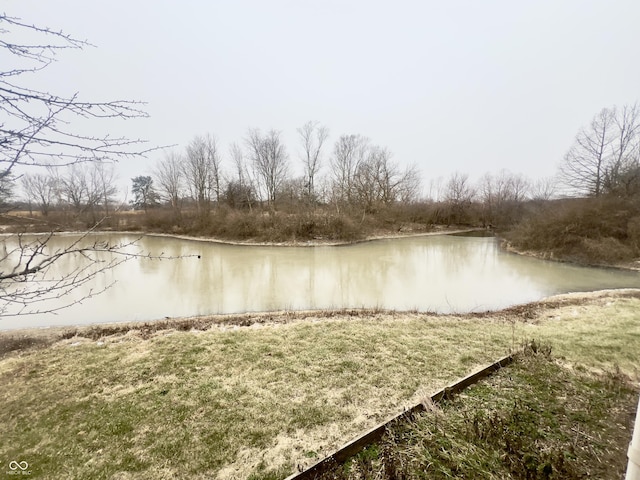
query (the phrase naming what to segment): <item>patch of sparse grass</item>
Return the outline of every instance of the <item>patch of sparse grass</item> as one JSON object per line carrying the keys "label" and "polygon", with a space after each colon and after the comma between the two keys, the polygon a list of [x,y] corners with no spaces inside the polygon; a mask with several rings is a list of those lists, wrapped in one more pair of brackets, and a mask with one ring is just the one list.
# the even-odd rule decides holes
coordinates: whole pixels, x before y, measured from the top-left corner
{"label": "patch of sparse grass", "polygon": [[0,423],[3,429],[0,462],[18,459],[28,461],[35,478],[179,478],[280,478],[299,466],[310,465],[343,443],[433,391],[508,352],[514,346],[514,339],[538,338],[553,345],[554,352],[566,363],[581,363],[587,371],[611,369],[617,363],[626,375],[637,371],[637,353],[640,349],[640,299],[620,298],[537,311],[515,326],[503,315],[440,317],[421,314],[361,313],[279,320],[272,324],[254,324],[248,327],[214,326],[207,331],[105,332],[111,336],[71,337],[47,348],[8,353],[0,361],[0,385],[3,395]]}
{"label": "patch of sparse grass", "polygon": [[594,303],[589,301],[582,304],[570,305],[556,309],[541,311],[537,317],[531,321],[517,325],[517,335],[522,338],[538,338],[544,343],[553,345],[554,352],[561,360],[582,365],[589,369],[604,370],[611,370],[618,367],[628,374],[637,377],[640,373],[640,361],[637,354],[640,350],[640,300],[636,298],[622,298],[612,299],[606,297]]}
{"label": "patch of sparse grass", "polygon": [[626,450],[630,437],[638,390],[619,370],[595,374],[568,369],[554,360],[549,349],[528,350],[509,367],[471,387],[462,395],[446,401],[438,409],[419,415],[414,421],[397,424],[388,431],[380,442],[348,461],[345,465],[326,472],[320,478],[336,480],[347,479],[446,479],[450,478],[515,479],[579,479],[584,478],[615,479],[622,478],[626,465]]}
{"label": "patch of sparse grass", "polygon": [[51,345],[52,341],[49,339],[42,337],[23,335],[5,334],[0,337],[0,356],[10,352],[34,348],[45,347]]}

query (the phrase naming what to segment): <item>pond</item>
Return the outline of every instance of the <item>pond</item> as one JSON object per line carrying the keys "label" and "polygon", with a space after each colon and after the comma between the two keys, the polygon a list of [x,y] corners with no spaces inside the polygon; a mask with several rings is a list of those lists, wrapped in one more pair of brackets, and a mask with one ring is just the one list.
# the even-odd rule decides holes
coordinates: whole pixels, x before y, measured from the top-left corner
{"label": "pond", "polygon": [[[133,258],[96,276],[93,280],[70,294],[38,305],[41,311],[81,298],[89,292],[111,285],[106,291],[53,314],[10,316],[10,307],[0,319],[0,329],[129,321],[143,321],[173,317],[258,311],[355,308],[378,308],[453,313],[491,310],[541,299],[554,294],[612,288],[640,287],[640,273],[601,268],[591,268],[540,260],[508,253],[500,249],[496,239],[488,237],[464,237],[448,235],[423,236],[378,240],[343,246],[296,247],[231,245],[166,237],[121,234],[98,237],[121,242],[137,241],[137,247],[128,247],[131,252],[139,251],[178,258],[168,259]],[[59,273],[72,272],[82,260],[68,257],[55,266]],[[54,238],[49,247],[56,248],[76,238],[69,235],[61,235]]]}

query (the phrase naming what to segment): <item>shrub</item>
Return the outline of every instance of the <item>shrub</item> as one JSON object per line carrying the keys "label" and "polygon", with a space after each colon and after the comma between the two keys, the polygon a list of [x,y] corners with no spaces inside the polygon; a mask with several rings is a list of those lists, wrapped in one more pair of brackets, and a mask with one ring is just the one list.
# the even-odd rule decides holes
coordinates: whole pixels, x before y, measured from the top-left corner
{"label": "shrub", "polygon": [[562,259],[591,263],[613,263],[630,261],[638,254],[640,243],[640,224],[639,207],[633,199],[609,198],[574,199],[555,201],[542,205],[528,215],[512,230],[503,235],[515,247],[522,250],[531,250]]}
{"label": "shrub", "polygon": [[580,243],[580,247],[578,251],[584,261],[599,263],[616,263],[631,260],[634,256],[634,251],[630,246],[623,244],[619,239],[609,237],[599,239],[583,238]]}
{"label": "shrub", "polygon": [[630,218],[627,224],[627,233],[629,244],[635,251],[636,255],[640,254],[640,216],[635,216]]}

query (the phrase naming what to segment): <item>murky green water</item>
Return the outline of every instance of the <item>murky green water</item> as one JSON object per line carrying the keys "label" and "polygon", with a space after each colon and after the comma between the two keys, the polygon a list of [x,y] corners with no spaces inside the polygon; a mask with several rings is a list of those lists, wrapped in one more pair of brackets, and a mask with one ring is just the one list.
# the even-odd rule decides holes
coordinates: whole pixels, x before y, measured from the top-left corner
{"label": "murky green water", "polygon": [[[139,249],[153,255],[177,256],[201,255],[170,260],[132,259],[100,275],[91,283],[71,294],[79,298],[91,288],[98,290],[114,281],[114,285],[105,292],[53,315],[2,316],[0,328],[14,328],[31,326],[81,324],[100,322],[147,320],[171,317],[253,311],[377,307],[390,309],[447,312],[484,311],[537,300],[553,294],[609,288],[640,287],[640,274],[609,269],[587,268],[523,257],[501,251],[493,238],[431,236],[375,241],[340,247],[272,247],[238,246],[160,237],[143,237],[138,241]],[[79,261],[69,258],[56,267],[61,271],[72,271]],[[128,234],[110,238],[127,242],[136,238]],[[71,296],[39,306],[44,309]],[[73,237],[61,236],[54,242],[67,242]]]}

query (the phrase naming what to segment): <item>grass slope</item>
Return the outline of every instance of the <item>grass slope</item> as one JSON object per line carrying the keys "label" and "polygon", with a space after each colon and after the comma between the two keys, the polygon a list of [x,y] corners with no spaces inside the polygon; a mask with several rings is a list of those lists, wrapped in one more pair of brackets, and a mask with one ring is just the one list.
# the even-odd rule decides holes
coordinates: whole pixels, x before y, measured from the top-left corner
{"label": "grass slope", "polygon": [[530,337],[551,343],[565,363],[581,362],[587,369],[609,369],[615,364],[628,374],[637,374],[640,345],[640,299],[614,296],[587,300],[582,305],[571,302],[551,307],[478,316],[440,317],[418,314],[373,314],[363,317],[306,318],[283,324],[257,324],[250,327],[213,327],[205,331],[161,331],[145,339],[136,329],[94,341],[78,336],[44,348],[9,353],[0,360],[1,424],[0,472],[13,460],[27,460],[33,478],[279,478],[322,457],[354,436],[447,383],[500,356]]}

